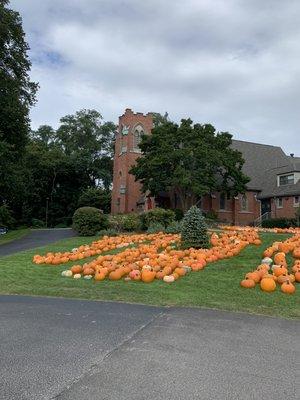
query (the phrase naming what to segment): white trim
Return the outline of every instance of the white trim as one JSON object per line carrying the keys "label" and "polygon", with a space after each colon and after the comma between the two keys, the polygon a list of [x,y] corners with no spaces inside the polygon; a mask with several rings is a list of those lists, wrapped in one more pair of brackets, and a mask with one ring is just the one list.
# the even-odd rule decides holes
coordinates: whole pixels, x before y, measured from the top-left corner
{"label": "white trim", "polygon": [[[283,207],[283,202],[283,197],[280,197],[276,198],[276,208],[278,209],[282,209]],[[282,202],[281,204],[282,204],[282,205],[280,205],[279,204],[279,200],[281,200]]]}

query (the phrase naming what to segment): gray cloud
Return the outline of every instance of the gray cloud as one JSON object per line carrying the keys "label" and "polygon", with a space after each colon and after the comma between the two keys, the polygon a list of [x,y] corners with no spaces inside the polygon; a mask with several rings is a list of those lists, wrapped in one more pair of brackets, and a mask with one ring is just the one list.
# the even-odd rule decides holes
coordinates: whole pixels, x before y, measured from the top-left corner
{"label": "gray cloud", "polygon": [[300,27],[299,23],[300,5],[298,1],[283,2],[279,0],[252,1],[242,0],[188,0],[184,1],[174,0],[97,0],[13,0],[10,4],[22,14],[33,61],[32,78],[40,82],[39,102],[32,112],[32,123],[34,127],[45,122],[56,126],[60,117],[82,108],[98,108],[106,119],[116,120],[126,106],[138,111],[168,111],[174,121],[189,116],[196,122],[211,122],[220,130],[231,132],[238,139],[281,145],[286,152],[293,152],[300,155],[299,132],[298,100],[300,95]]}

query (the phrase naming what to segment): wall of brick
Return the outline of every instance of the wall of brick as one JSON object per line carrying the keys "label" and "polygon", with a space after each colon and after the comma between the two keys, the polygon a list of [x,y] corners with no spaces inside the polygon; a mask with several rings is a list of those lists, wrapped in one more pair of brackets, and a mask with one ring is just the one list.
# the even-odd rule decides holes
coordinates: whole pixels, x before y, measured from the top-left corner
{"label": "wall of brick", "polygon": [[[115,152],[114,163],[113,180],[112,201],[111,210],[112,214],[135,212],[139,210],[137,203],[142,198],[141,185],[139,182],[135,182],[134,176],[128,173],[130,169],[135,163],[137,158],[140,157],[140,152],[134,148],[134,131],[136,126],[140,124],[143,128],[145,134],[150,134],[153,126],[153,122],[152,115],[149,113],[145,115],[141,113],[135,113],[130,109],[126,109],[124,114],[119,117],[119,124],[115,139]],[[128,135],[123,135],[122,132],[123,127],[128,127]],[[122,185],[125,189],[125,193],[120,193]]]}
{"label": "wall of brick", "polygon": [[284,196],[286,197],[282,197],[282,208],[278,208],[276,202],[276,201],[273,197],[271,200],[271,206],[272,218],[294,218],[297,210],[297,207],[295,207],[294,196]]}

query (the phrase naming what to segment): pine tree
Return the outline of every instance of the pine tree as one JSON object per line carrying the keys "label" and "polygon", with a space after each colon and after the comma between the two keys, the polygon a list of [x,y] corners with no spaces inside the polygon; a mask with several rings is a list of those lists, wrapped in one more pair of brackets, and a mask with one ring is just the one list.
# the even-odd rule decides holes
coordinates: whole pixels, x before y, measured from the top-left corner
{"label": "pine tree", "polygon": [[209,240],[207,228],[204,218],[200,209],[193,205],[186,213],[183,219],[182,226],[181,234],[182,246],[184,248],[191,248],[189,247],[198,248],[209,248]]}

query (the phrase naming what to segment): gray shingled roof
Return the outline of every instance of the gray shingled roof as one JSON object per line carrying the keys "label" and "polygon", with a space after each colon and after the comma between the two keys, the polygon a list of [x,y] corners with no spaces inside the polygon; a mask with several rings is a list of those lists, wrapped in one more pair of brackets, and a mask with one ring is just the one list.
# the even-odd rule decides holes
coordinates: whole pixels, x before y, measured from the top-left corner
{"label": "gray shingled roof", "polygon": [[245,163],[243,167],[243,171],[251,180],[247,185],[248,189],[260,191],[258,198],[266,198],[275,196],[294,195],[300,195],[300,180],[294,185],[286,185],[279,187],[277,185],[277,175],[296,171],[300,171],[300,158],[287,156],[280,147],[237,140],[232,140],[232,147],[242,153]]}

